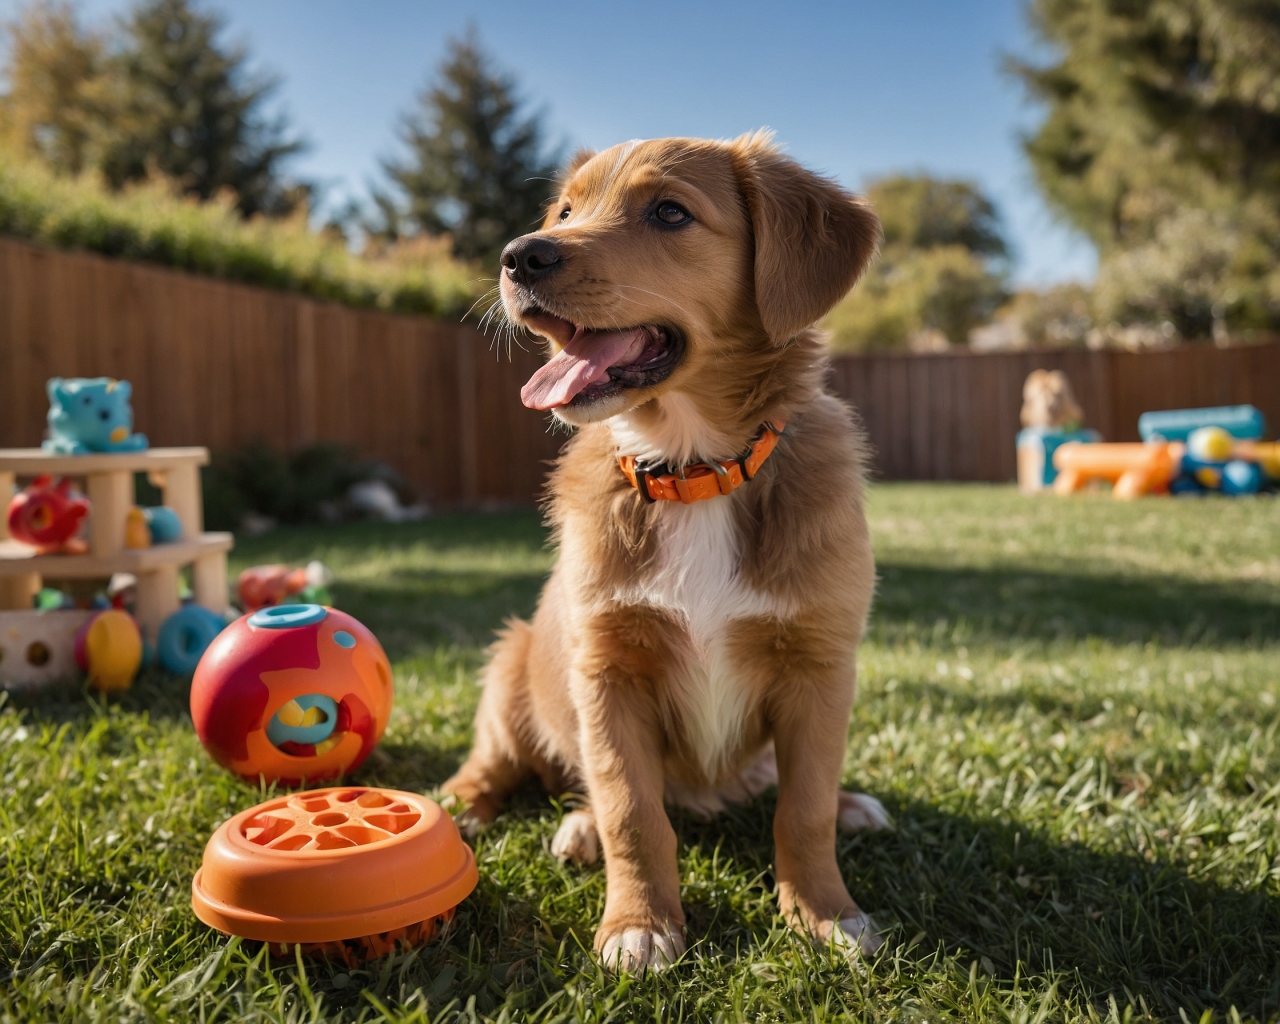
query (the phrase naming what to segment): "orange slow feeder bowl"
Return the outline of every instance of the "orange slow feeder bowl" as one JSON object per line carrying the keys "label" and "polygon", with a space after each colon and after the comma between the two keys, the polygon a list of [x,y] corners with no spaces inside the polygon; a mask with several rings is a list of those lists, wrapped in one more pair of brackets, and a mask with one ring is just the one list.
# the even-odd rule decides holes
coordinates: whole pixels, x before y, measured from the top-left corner
{"label": "orange slow feeder bowl", "polygon": [[269,943],[275,953],[289,953],[292,945],[301,944],[304,954],[325,956],[351,965],[387,954],[398,945],[413,946],[427,942],[479,880],[473,855],[450,816],[433,801],[413,793],[365,787],[338,787],[299,793],[271,800],[238,814],[218,828],[209,841],[192,884],[192,906],[199,920],[225,933]]}

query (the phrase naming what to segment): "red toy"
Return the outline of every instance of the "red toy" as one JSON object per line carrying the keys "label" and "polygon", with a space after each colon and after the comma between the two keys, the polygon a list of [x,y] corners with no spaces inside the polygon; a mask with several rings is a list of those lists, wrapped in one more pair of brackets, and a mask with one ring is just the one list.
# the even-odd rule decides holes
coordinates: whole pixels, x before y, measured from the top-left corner
{"label": "red toy", "polygon": [[197,735],[214,760],[254,784],[260,778],[288,785],[331,779],[353,772],[377,745],[389,719],[393,693],[390,663],[374,635],[349,614],[317,605],[294,604],[266,608],[233,622],[212,641],[196,668],[190,694],[190,708]]}
{"label": "red toy", "polygon": [[302,591],[306,586],[305,569],[291,569],[284,565],[265,565],[244,570],[239,577],[237,589],[242,606],[248,611],[255,611],[260,608],[277,605],[286,597]]}
{"label": "red toy", "polygon": [[70,498],[70,480],[64,477],[55,487],[52,476],[42,475],[10,501],[7,518],[8,529],[11,536],[22,543],[35,547],[40,554],[59,553],[84,554],[88,546],[74,537],[91,508],[88,500]]}

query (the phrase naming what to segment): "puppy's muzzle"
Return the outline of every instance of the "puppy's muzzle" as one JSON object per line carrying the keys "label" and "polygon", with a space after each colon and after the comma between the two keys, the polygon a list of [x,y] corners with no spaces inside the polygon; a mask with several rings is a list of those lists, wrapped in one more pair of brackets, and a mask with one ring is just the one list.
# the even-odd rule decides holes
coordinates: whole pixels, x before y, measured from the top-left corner
{"label": "puppy's muzzle", "polygon": [[529,286],[548,277],[562,266],[562,254],[556,242],[538,234],[528,234],[516,239],[508,244],[503,251],[501,261],[505,273],[518,284]]}

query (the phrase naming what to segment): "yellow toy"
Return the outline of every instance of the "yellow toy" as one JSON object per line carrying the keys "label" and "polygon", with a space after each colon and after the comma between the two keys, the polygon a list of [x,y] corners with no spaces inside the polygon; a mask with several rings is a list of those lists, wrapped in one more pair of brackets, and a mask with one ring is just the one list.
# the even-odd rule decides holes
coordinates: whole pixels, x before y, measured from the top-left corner
{"label": "yellow toy", "polygon": [[75,645],[76,660],[88,676],[89,685],[102,693],[120,692],[129,688],[141,665],[144,654],[141,633],[133,617],[123,610],[109,609],[95,616],[77,633]]}
{"label": "yellow toy", "polygon": [[1193,459],[1204,462],[1226,462],[1232,458],[1237,443],[1235,438],[1226,430],[1217,426],[1207,426],[1193,430],[1187,439],[1187,452]]}
{"label": "yellow toy", "polygon": [[152,542],[151,532],[143,509],[135,506],[127,510],[125,526],[125,540],[124,545],[126,549],[137,550],[149,548]]}

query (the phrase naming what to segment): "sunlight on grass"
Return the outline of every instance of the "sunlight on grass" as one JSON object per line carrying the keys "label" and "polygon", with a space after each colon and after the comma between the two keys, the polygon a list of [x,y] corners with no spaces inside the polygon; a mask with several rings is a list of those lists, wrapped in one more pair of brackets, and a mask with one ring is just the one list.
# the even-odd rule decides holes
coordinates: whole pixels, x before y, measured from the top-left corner
{"label": "sunlight on grass", "polygon": [[[262,797],[211,764],[191,732],[184,682],[152,673],[121,699],[102,705],[72,687],[10,700],[0,709],[1,1019],[258,1021],[498,1019],[575,1020],[1192,1020],[1275,1020],[1280,1009],[1279,745],[1280,509],[1274,500],[1143,501],[1025,499],[1007,488],[887,484],[874,489],[870,512],[881,581],[861,667],[845,780],[882,798],[897,822],[894,832],[839,839],[840,862],[853,892],[889,934],[875,962],[851,966],[827,951],[813,951],[781,926],[772,894],[771,795],[710,822],[676,814],[691,954],[661,977],[609,979],[586,954],[605,893],[601,872],[558,865],[547,850],[562,808],[531,787],[476,842],[482,880],[445,939],[353,972],[339,966],[269,962],[254,944],[228,940],[194,921],[188,891],[206,837],[219,822]],[[378,633],[396,666],[397,705],[386,737],[359,779],[427,792],[465,755],[483,646],[507,614],[529,614],[552,558],[535,514],[439,517],[420,524],[286,530],[239,545],[233,566],[319,557],[335,570],[334,599]]]}

